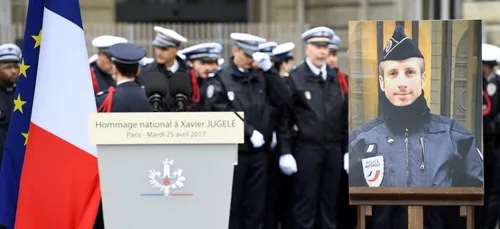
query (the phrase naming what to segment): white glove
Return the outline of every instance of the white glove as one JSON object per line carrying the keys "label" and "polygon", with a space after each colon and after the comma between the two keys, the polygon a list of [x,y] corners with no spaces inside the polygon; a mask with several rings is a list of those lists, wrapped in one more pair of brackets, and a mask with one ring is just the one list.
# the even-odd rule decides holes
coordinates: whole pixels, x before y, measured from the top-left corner
{"label": "white glove", "polygon": [[272,140],[271,145],[271,149],[275,150],[273,149],[275,149],[277,145],[277,141],[276,132],[273,132]]}
{"label": "white glove", "polygon": [[347,173],[348,175],[349,173],[349,153],[345,153],[344,156],[344,169]]}
{"label": "white glove", "polygon": [[251,141],[254,148],[258,148],[265,144],[264,136],[261,133],[256,130],[254,130],[250,138],[250,142]]}
{"label": "white glove", "polygon": [[252,56],[254,61],[258,63],[259,68],[265,71],[267,71],[272,67],[272,63],[270,59],[270,56],[264,53],[260,52],[254,52]]}
{"label": "white glove", "polygon": [[297,172],[297,166],[296,162],[294,158],[291,154],[284,154],[286,155],[282,155],[279,160],[279,165],[281,170],[285,175],[289,176]]}

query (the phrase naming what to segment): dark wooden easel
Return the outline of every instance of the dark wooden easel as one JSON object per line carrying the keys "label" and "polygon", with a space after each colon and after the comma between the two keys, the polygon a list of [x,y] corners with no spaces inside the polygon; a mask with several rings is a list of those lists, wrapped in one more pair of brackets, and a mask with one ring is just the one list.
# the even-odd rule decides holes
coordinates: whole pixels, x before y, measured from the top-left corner
{"label": "dark wooden easel", "polygon": [[461,188],[415,187],[411,188],[401,187],[382,187],[378,188],[368,187],[349,187],[350,201],[350,205],[358,205],[358,229],[366,229],[366,216],[371,216],[371,206],[376,205],[397,205],[408,206],[408,229],[423,229],[423,206],[460,206],[460,215],[466,217],[466,229],[474,229],[474,206],[482,206],[484,192],[483,188],[477,188],[473,187]]}

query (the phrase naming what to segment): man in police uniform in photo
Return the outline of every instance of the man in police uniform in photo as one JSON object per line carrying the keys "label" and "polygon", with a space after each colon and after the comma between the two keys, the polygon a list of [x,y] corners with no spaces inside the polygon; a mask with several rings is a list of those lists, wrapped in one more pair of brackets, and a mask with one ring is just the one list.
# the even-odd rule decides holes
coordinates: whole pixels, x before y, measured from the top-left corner
{"label": "man in police uniform in photo", "polygon": [[204,106],[203,100],[205,96],[206,86],[206,81],[210,74],[215,72],[219,68],[218,61],[221,57],[222,52],[223,48],[221,44],[213,42],[203,43],[188,47],[180,51],[181,54],[185,56],[187,64],[189,65],[189,72],[191,79],[191,84],[193,89],[191,97],[191,102],[194,107],[190,110],[195,111],[202,111]]}
{"label": "man in police uniform in photo", "polygon": [[497,89],[500,87],[500,76],[496,74],[495,69],[500,59],[500,47],[483,43],[482,48],[483,78],[483,120],[484,152],[485,161],[484,165],[485,181],[485,207],[486,219],[483,220],[485,229],[492,229],[496,227],[499,217],[500,198],[499,179],[500,175],[496,173],[496,167],[500,165],[499,161],[500,159],[499,151],[500,127],[500,94]]}
{"label": "man in police uniform in photo", "polygon": [[[281,150],[279,165],[283,173],[287,175],[295,174],[296,185],[294,211],[295,225],[297,229],[309,229],[314,228],[327,229],[338,228],[336,216],[337,206],[337,197],[342,167],[341,145],[346,133],[341,133],[342,125],[348,110],[343,110],[341,94],[336,72],[327,66],[326,61],[329,51],[328,47],[333,41],[334,31],[326,27],[317,27],[304,32],[301,37],[307,44],[306,52],[307,57],[303,63],[290,72],[288,83],[293,100],[290,108],[284,111],[282,119],[284,120],[279,129],[278,140]],[[291,135],[298,130],[293,149]],[[295,131],[291,126],[297,126]]]}
{"label": "man in police uniform in photo", "polygon": [[108,48],[113,45],[119,43],[126,43],[129,41],[126,39],[121,37],[106,35],[97,37],[92,40],[92,45],[98,49],[98,53],[93,56],[89,59],[92,79],[94,86],[94,92],[97,93],[104,90],[108,89],[110,87],[115,86],[115,81],[112,75],[112,62],[109,55]]}
{"label": "man in police uniform in photo", "polygon": [[[231,60],[213,77],[209,79],[205,102],[207,111],[243,111],[245,126],[245,143],[238,146],[238,163],[235,167],[233,182],[229,229],[247,229],[260,228],[263,223],[267,181],[267,159],[274,129],[272,124],[277,121],[274,115],[274,108],[270,103],[270,99],[268,95],[266,82],[260,71],[252,67],[254,61],[253,54],[259,51],[258,46],[267,40],[260,37],[244,33],[233,33],[229,36],[235,43],[233,47]],[[273,66],[268,55],[265,59],[266,54],[260,53],[258,67],[264,70],[268,70]]]}
{"label": "man in police uniform in photo", "polygon": [[[450,118],[430,113],[423,89],[426,82],[425,63],[424,57],[411,39],[404,34],[404,29],[398,26],[384,49],[379,65],[379,78],[380,89],[384,92],[384,96],[380,96],[381,111],[378,117],[351,131],[349,135],[349,182],[351,187],[367,186],[372,187],[483,187],[483,165],[482,154],[477,147],[474,135],[458,122]],[[393,207],[373,206],[373,228],[406,228],[407,224],[406,207]],[[457,228],[451,225],[458,220],[448,220],[459,216],[457,208],[437,207],[431,207],[425,210],[425,228]]]}
{"label": "man in police uniform in photo", "polygon": [[11,114],[13,110],[14,100],[14,94],[15,84],[18,78],[20,69],[19,64],[21,60],[21,49],[14,44],[4,44],[0,46],[0,167],[2,162],[3,152],[5,142]]}

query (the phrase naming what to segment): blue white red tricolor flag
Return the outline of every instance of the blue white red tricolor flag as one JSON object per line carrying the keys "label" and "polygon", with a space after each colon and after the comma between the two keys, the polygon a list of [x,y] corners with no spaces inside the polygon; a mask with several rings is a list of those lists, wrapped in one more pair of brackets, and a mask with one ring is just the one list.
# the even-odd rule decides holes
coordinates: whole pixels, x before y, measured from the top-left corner
{"label": "blue white red tricolor flag", "polygon": [[10,229],[35,229],[46,228],[69,229],[92,229],[100,199],[100,192],[96,152],[96,146],[89,143],[89,135],[88,120],[89,114],[97,112],[88,63],[87,53],[79,3],[78,0],[29,0],[20,73],[15,94],[14,108],[7,137],[0,174],[0,224]]}

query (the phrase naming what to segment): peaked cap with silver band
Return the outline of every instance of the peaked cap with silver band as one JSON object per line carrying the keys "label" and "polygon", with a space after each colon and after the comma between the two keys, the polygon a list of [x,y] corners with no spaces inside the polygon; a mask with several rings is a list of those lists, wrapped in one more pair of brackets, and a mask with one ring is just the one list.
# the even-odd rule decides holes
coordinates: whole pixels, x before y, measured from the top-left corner
{"label": "peaked cap with silver band", "polygon": [[115,44],[122,43],[126,43],[129,41],[128,40],[122,37],[115,36],[109,35],[104,35],[94,38],[92,41],[92,45],[97,48],[101,51],[105,51],[110,47]]}
{"label": "peaked cap with silver band", "polygon": [[9,61],[16,62],[20,62],[21,58],[21,50],[17,45],[13,44],[2,44],[4,45],[0,45],[0,62],[5,62]]}
{"label": "peaked cap with silver band", "polygon": [[273,54],[272,52],[274,48],[275,48],[279,45],[277,43],[273,41],[268,41],[270,42],[267,42],[259,44],[258,49],[259,47],[259,52],[265,53],[266,54],[270,56],[274,55]]}
{"label": "peaked cap with silver band", "polygon": [[223,48],[221,44],[213,42],[208,42],[210,43],[203,43],[191,46],[184,49],[180,51],[181,54],[185,56],[187,60],[202,59],[207,59],[215,61],[217,61],[221,56]]}
{"label": "peaked cap with silver band", "polygon": [[424,57],[416,45],[412,40],[412,39],[405,35],[403,27],[397,26],[394,31],[392,36],[387,43],[383,51],[382,57],[380,62],[384,61],[389,60],[399,61],[415,57],[420,58],[424,58]]}
{"label": "peaked cap with silver band", "polygon": [[335,35],[335,33],[332,29],[322,26],[318,27],[316,27],[308,30],[302,33],[301,37],[305,42],[313,44],[322,45],[328,45],[332,43]]}
{"label": "peaked cap with silver band", "polygon": [[236,46],[242,49],[246,54],[251,55],[256,52],[259,51],[259,45],[267,41],[266,40],[266,39],[251,34],[243,33],[230,33],[230,38],[235,41],[235,46]]}
{"label": "peaked cap with silver band", "polygon": [[124,64],[137,64],[145,57],[146,53],[144,49],[136,45],[129,43],[120,43],[114,45],[109,48],[109,53],[111,57],[111,61]]}
{"label": "peaked cap with silver band", "polygon": [[154,46],[159,47],[178,47],[182,44],[187,42],[188,40],[184,37],[173,30],[164,28],[159,26],[154,26],[154,31],[158,32],[155,38],[152,43]]}

